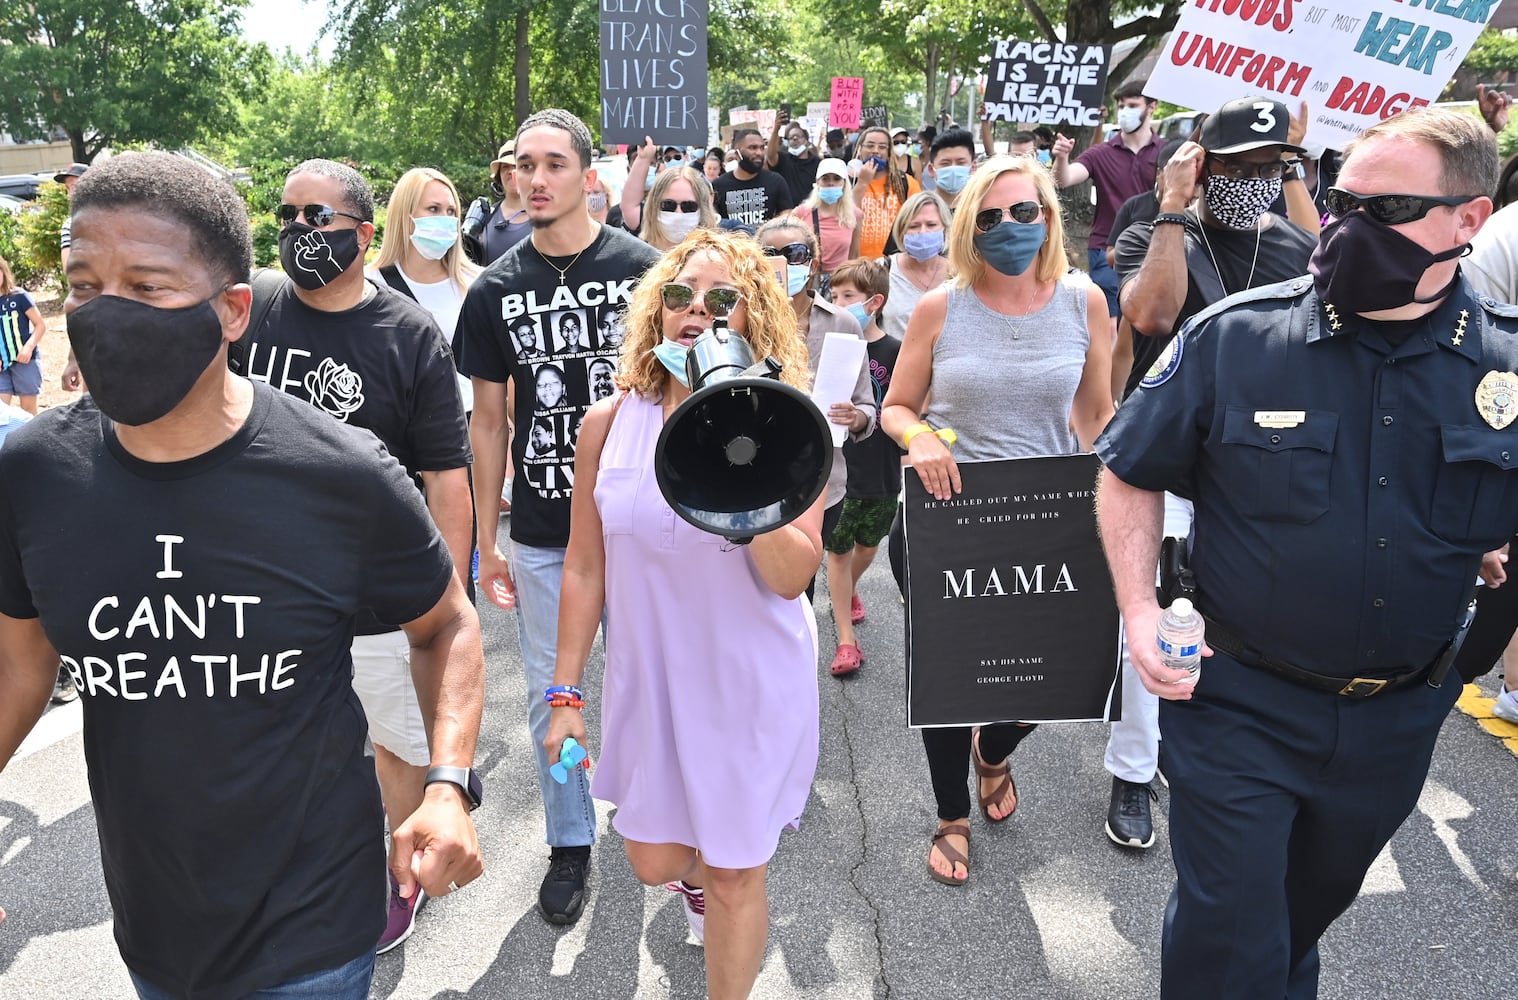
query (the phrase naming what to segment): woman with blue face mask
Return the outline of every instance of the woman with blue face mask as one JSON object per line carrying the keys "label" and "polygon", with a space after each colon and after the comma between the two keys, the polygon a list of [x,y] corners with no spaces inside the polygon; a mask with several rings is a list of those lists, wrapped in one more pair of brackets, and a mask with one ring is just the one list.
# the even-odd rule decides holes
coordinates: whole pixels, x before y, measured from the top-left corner
{"label": "woman with blue face mask", "polygon": [[[820,282],[847,261],[857,256],[859,243],[858,214],[853,200],[847,165],[841,159],[829,158],[819,163],[816,181],[811,193],[792,213],[812,229],[819,241],[822,257]],[[829,298],[824,282],[820,290]]]}
{"label": "woman with blue face mask", "polygon": [[884,259],[889,266],[890,278],[889,304],[880,323],[887,333],[900,339],[904,336],[909,318],[917,302],[928,292],[942,285],[948,275],[948,261],[945,255],[945,242],[952,211],[937,192],[921,192],[906,200],[892,227],[893,240],[902,250]]}
{"label": "woman with blue face mask", "polygon": [[[947,236],[951,282],[924,295],[911,315],[883,408],[883,430],[907,450],[912,472],[938,501],[950,500],[959,490],[959,462],[1071,454],[1089,449],[1113,413],[1110,377],[1111,334],[1105,296],[1082,271],[1070,272],[1059,205],[1050,174],[1029,157],[996,156],[977,169],[962,195]],[[923,729],[923,737],[939,821],[926,858],[929,877],[948,885],[962,885],[969,877],[970,801],[965,782],[969,763],[974,765],[979,810],[988,824],[1007,821],[1018,805],[1008,757],[1034,727],[1017,721],[985,726]],[[931,674],[931,651],[913,651]]]}
{"label": "woman with blue face mask", "polygon": [[[397,181],[388,204],[384,242],[369,272],[401,293],[407,295],[432,314],[445,334],[452,338],[467,289],[482,270],[467,258],[460,243],[460,198],[454,185],[444,174],[429,168],[412,168]],[[468,378],[457,377],[466,413],[472,410],[472,387]]]}

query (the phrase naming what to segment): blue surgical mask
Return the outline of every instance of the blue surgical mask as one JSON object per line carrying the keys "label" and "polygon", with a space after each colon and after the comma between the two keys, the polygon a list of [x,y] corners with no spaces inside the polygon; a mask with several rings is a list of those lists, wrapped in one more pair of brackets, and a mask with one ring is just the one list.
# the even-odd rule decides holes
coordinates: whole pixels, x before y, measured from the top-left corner
{"label": "blue surgical mask", "polygon": [[1046,149],[1041,149],[1037,151],[1037,158],[1039,163],[1047,167],[1052,164],[1052,154],[1050,150]]}
{"label": "blue surgical mask", "polygon": [[790,297],[794,297],[802,292],[806,288],[811,276],[811,265],[799,264],[787,264],[786,270],[787,274],[787,293]]}
{"label": "blue surgical mask", "polygon": [[645,183],[645,191],[651,190],[656,178],[656,171],[651,167],[646,174]]}
{"label": "blue surgical mask", "polygon": [[871,315],[866,311],[863,301],[849,305],[846,309],[849,314],[858,322],[862,330],[868,326],[871,321]]}
{"label": "blue surgical mask", "polygon": [[424,216],[412,218],[414,230],[410,237],[411,242],[422,256],[430,260],[438,260],[444,257],[457,241],[459,236],[459,224],[456,217],[446,216]]}
{"label": "blue surgical mask", "polygon": [[672,341],[664,340],[655,346],[653,350],[657,358],[663,365],[682,385],[689,386],[686,370],[686,359],[690,349],[683,345]]}
{"label": "blue surgical mask", "polygon": [[840,186],[838,187],[822,187],[818,188],[818,196],[821,202],[829,205],[836,204],[841,199],[844,188]]}
{"label": "blue surgical mask", "polygon": [[1009,220],[1004,220],[987,232],[974,235],[974,245],[981,256],[989,266],[1003,275],[1014,276],[1024,273],[1033,262],[1047,237],[1047,224],[1042,221],[1030,224],[1024,224]]}
{"label": "blue surgical mask", "polygon": [[913,260],[920,262],[926,261],[941,254],[944,248],[945,236],[943,229],[904,234],[903,242],[904,249]]}
{"label": "blue surgical mask", "polygon": [[936,168],[934,172],[938,188],[951,194],[956,194],[965,188],[970,177],[971,167],[963,165],[952,165]]}

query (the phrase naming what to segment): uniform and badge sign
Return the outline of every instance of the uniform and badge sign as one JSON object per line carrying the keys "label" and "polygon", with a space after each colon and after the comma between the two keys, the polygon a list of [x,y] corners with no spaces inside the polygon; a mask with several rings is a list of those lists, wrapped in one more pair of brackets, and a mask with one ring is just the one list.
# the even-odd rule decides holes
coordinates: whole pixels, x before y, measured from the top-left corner
{"label": "uniform and badge sign", "polygon": [[916,474],[907,474],[905,503],[908,724],[914,727],[957,726],[1009,721],[1098,721],[1118,717],[1119,626],[1113,587],[1096,529],[1093,494],[1100,463],[1093,454],[958,464],[964,489],[942,503],[926,492]]}

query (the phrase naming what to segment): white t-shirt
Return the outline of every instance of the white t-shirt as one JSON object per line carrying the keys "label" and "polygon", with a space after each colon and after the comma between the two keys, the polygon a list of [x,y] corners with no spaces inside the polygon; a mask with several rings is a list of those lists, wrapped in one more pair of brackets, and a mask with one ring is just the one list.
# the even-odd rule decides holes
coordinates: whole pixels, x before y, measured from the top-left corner
{"label": "white t-shirt", "polygon": [[[452,347],[457,351],[456,332],[458,317],[464,301],[464,291],[448,278],[432,283],[424,283],[408,275],[398,262],[396,268],[417,302],[432,315]],[[458,374],[459,389],[465,412],[472,412],[473,397],[472,384],[468,377]],[[376,280],[383,280],[376,270],[373,274]]]}

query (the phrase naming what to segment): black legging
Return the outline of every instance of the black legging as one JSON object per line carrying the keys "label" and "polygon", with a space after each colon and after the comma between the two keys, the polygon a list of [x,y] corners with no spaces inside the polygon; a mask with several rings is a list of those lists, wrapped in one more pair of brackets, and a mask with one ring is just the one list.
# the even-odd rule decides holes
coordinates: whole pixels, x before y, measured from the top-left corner
{"label": "black legging", "polygon": [[[956,820],[970,816],[970,798],[966,782],[966,769],[970,759],[972,727],[923,728],[922,735],[937,806],[938,817],[942,820]],[[985,763],[995,765],[1004,762],[1021,742],[1037,726],[1014,723],[1000,723],[980,727],[980,752]]]}
{"label": "black legging", "polygon": [[[1509,578],[1500,588],[1481,588],[1477,597],[1477,613],[1452,667],[1467,683],[1488,672],[1495,664],[1518,628],[1518,551],[1513,552],[1514,560],[1509,563]],[[1518,550],[1518,536],[1513,547]]]}

